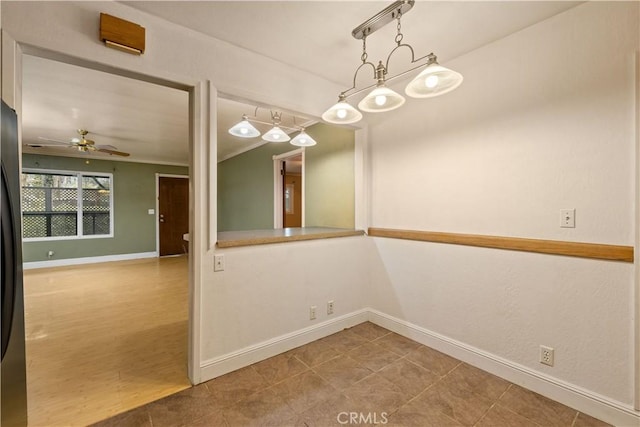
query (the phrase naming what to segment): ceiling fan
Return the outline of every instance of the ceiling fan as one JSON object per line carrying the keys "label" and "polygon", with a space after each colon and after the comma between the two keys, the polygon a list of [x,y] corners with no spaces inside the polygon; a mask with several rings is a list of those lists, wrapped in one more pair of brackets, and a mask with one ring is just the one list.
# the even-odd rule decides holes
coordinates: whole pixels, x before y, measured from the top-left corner
{"label": "ceiling fan", "polygon": [[66,142],[42,137],[37,138],[43,141],[48,141],[41,143],[29,143],[25,145],[36,148],[45,147],[58,147],[73,148],[79,151],[88,153],[91,152],[97,152],[126,157],[130,155],[129,153],[118,151],[116,147],[109,145],[96,145],[94,141],[86,138],[86,135],[90,132],[84,129],[78,129],[77,131],[81,138],[73,138],[70,142]]}

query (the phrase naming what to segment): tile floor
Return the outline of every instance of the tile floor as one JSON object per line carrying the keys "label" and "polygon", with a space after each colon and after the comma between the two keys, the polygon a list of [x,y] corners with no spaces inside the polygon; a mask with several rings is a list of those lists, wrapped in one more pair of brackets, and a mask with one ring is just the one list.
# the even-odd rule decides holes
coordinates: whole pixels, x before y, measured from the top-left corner
{"label": "tile floor", "polygon": [[347,425],[434,426],[532,427],[539,426],[607,426],[607,424],[403,337],[371,323],[367,322],[319,340],[98,423],[96,427],[148,426],[153,427],[176,426],[334,426]]}

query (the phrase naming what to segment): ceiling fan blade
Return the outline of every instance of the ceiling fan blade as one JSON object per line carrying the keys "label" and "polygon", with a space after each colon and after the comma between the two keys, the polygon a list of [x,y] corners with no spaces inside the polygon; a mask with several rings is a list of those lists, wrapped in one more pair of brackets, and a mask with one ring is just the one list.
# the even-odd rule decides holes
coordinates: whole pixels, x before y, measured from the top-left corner
{"label": "ceiling fan blade", "polygon": [[121,156],[126,157],[131,155],[128,153],[118,151],[114,150],[104,149],[99,148],[94,151],[96,151],[106,153],[108,154]]}
{"label": "ceiling fan blade", "polygon": [[117,147],[110,145],[94,145],[95,148],[101,150],[110,150],[117,151]]}
{"label": "ceiling fan blade", "polygon": [[51,141],[47,142],[35,143],[28,143],[25,145],[32,147],[57,147],[64,148],[74,146],[72,145],[74,144],[58,142]]}
{"label": "ceiling fan blade", "polygon": [[[71,145],[71,142],[42,137],[38,137],[38,140],[44,141],[48,141],[48,144],[51,145],[61,144],[66,145]],[[41,145],[45,145],[43,144],[38,144]]]}

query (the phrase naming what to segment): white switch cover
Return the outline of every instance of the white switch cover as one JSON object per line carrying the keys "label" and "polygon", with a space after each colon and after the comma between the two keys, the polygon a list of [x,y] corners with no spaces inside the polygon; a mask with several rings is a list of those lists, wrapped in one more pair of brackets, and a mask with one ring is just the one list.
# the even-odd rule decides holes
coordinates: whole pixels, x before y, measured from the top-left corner
{"label": "white switch cover", "polygon": [[575,228],[575,209],[561,209],[561,225],[559,225],[563,228]]}
{"label": "white switch cover", "polygon": [[224,271],[225,265],[224,259],[224,255],[220,254],[214,256],[214,272]]}
{"label": "white switch cover", "polygon": [[155,209],[148,209],[148,214],[150,215],[154,215],[155,213]]}

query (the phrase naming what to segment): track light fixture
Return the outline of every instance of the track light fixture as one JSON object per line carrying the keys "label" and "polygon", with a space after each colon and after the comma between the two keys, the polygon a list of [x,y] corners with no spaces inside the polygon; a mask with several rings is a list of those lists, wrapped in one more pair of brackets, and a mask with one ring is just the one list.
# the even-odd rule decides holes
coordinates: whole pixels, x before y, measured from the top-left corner
{"label": "track light fixture", "polygon": [[[253,126],[251,122],[267,125],[272,125],[271,129],[262,135],[263,140],[271,142],[283,142],[290,141],[291,144],[296,146],[305,147],[316,145],[316,141],[305,132],[305,128],[301,126],[291,127],[281,125],[281,121],[282,113],[271,111],[271,123],[258,120],[254,118],[249,118],[243,113],[242,120],[230,128],[228,131],[232,135],[243,138],[254,138],[261,135],[260,131]],[[291,140],[288,134],[283,129],[293,131],[300,130],[299,134]],[[295,116],[294,118],[294,126],[295,124]]]}
{"label": "track light fixture", "polygon": [[[401,30],[401,17],[413,7],[415,0],[398,0],[354,29],[352,33],[353,37],[363,41],[363,48],[361,58],[362,64],[355,70],[352,87],[340,93],[338,102],[328,109],[322,116],[325,121],[337,124],[345,124],[354,123],[362,119],[362,114],[355,108],[346,102],[347,98],[372,88],[371,92],[359,102],[358,107],[361,111],[370,112],[383,112],[393,110],[403,105],[405,101],[404,97],[386,86],[387,82],[405,75],[421,67],[426,68],[406,86],[405,92],[408,96],[418,98],[425,98],[437,96],[453,90],[462,83],[463,79],[461,74],[441,66],[437,62],[437,57],[432,53],[416,59],[413,48],[408,44],[402,43],[403,37]],[[396,45],[389,54],[384,64],[380,60],[377,66],[367,61],[366,40],[368,36],[393,20],[397,20],[397,33],[395,39]],[[408,48],[411,53],[411,64],[420,63],[416,66],[393,76],[388,76],[389,68],[389,61],[394,52],[401,48]],[[371,65],[376,83],[360,89],[356,89],[356,79],[360,68]]]}

